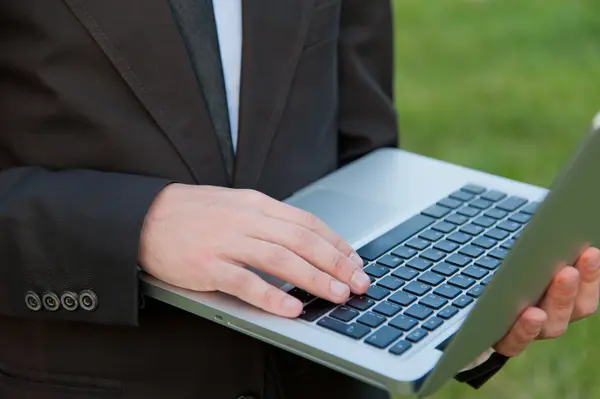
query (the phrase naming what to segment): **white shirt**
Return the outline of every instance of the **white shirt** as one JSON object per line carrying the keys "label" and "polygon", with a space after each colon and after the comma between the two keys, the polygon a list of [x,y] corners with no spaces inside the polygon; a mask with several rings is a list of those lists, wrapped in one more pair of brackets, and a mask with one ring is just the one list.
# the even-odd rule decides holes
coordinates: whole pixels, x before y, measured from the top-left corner
{"label": "white shirt", "polygon": [[213,0],[213,4],[214,10],[225,82],[225,86],[229,113],[232,141],[235,153],[237,146],[239,110],[240,78],[241,74],[242,38],[242,0]]}

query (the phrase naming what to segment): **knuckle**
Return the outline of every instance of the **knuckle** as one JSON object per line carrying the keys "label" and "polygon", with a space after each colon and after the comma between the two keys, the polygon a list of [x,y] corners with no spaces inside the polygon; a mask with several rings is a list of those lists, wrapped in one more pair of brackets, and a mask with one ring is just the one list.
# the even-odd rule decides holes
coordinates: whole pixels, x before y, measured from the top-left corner
{"label": "knuckle", "polygon": [[342,254],[338,253],[334,254],[331,262],[332,268],[332,274],[336,276],[341,276],[346,274],[349,273],[352,268],[348,267],[347,262],[346,264],[346,259]]}
{"label": "knuckle", "polygon": [[306,227],[310,229],[311,230],[317,230],[320,225],[320,221],[317,217],[317,216],[310,212],[305,211],[303,214],[303,221]]}
{"label": "knuckle", "polygon": [[240,271],[229,276],[228,283],[232,292],[237,293],[242,293],[248,290],[248,288],[250,285],[250,274],[246,273]]}
{"label": "knuckle", "polygon": [[598,302],[594,301],[584,301],[586,302],[578,303],[576,306],[575,312],[578,316],[583,317],[587,317],[593,315],[598,309]]}
{"label": "knuckle", "polygon": [[295,246],[301,248],[306,248],[304,247],[310,248],[316,244],[315,240],[314,235],[310,230],[298,226],[293,228],[292,231],[293,241]]}
{"label": "knuckle", "polygon": [[259,300],[262,306],[267,309],[272,309],[277,307],[279,300],[279,296],[277,290],[273,287],[267,287],[262,293]]}
{"label": "knuckle", "polygon": [[285,248],[281,246],[277,245],[273,245],[268,251],[267,255],[267,261],[272,265],[277,267],[288,264],[290,260],[290,255],[289,251]]}
{"label": "knuckle", "polygon": [[252,203],[260,203],[264,198],[264,194],[252,189],[242,189],[242,194],[246,200]]}
{"label": "knuckle", "polygon": [[561,336],[565,333],[567,329],[567,325],[565,324],[560,324],[562,325],[553,326],[546,329],[543,334],[545,338],[553,339]]}

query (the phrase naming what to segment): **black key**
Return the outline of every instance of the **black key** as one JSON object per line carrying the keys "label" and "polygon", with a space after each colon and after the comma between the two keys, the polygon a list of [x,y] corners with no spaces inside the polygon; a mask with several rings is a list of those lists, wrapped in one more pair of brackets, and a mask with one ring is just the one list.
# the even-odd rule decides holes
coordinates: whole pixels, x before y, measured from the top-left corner
{"label": "black key", "polygon": [[472,265],[465,269],[464,269],[462,273],[467,276],[470,277],[477,279],[480,279],[486,276],[489,272],[487,270],[477,266]]}
{"label": "black key", "polygon": [[497,227],[486,232],[485,235],[486,236],[493,239],[497,240],[501,240],[505,239],[509,235],[506,231],[498,229]]}
{"label": "black key", "polygon": [[509,221],[505,221],[500,223],[497,227],[500,229],[505,230],[509,232],[514,232],[518,230],[521,226],[521,224],[519,223]]}
{"label": "black key", "polygon": [[404,331],[408,331],[414,327],[418,324],[417,320],[414,319],[404,315],[399,315],[390,321],[389,324],[393,327],[397,328]]}
{"label": "black key", "polygon": [[527,214],[532,215],[536,212],[540,204],[539,202],[532,202],[521,210],[521,212],[523,212]]}
{"label": "black key", "polygon": [[411,344],[403,340],[401,340],[389,349],[389,352],[395,355],[399,356],[405,353],[411,346]]}
{"label": "black key", "polygon": [[368,276],[370,280],[371,284],[375,282],[377,279],[371,276]]}
{"label": "black key", "polygon": [[463,295],[453,302],[453,306],[460,308],[464,308],[473,303],[474,299],[471,297]]}
{"label": "black key", "polygon": [[414,258],[412,259],[406,263],[406,265],[417,270],[422,271],[427,270],[432,264],[433,263],[429,261],[421,258]]}
{"label": "black key", "polygon": [[467,242],[471,239],[471,236],[463,233],[457,232],[456,232],[447,237],[448,241],[449,240],[459,244],[463,244]]}
{"label": "black key", "polygon": [[397,339],[404,334],[399,330],[388,326],[384,326],[375,332],[367,338],[364,342],[375,347],[382,349],[388,346]]}
{"label": "black key", "polygon": [[363,267],[369,264],[369,261],[365,259],[362,259],[363,263]]}
{"label": "black key", "polygon": [[480,209],[468,206],[467,206],[458,210],[457,213],[468,217],[473,217],[479,214],[481,211]]}
{"label": "black key", "polygon": [[480,256],[485,252],[482,248],[473,245],[469,245],[459,250],[459,254],[460,254],[471,257],[472,258],[476,258]]}
{"label": "black key", "polygon": [[459,190],[450,194],[450,197],[461,201],[469,201],[475,197],[475,195],[474,194]]}
{"label": "black key", "polygon": [[419,328],[417,328],[408,335],[406,336],[406,340],[411,342],[416,343],[420,341],[428,335],[428,333],[425,329]]}
{"label": "black key", "polygon": [[502,260],[508,255],[508,251],[502,248],[497,248],[489,252],[489,256]]}
{"label": "black key", "polygon": [[384,288],[383,288],[376,286],[370,286],[368,290],[366,291],[365,295],[377,301],[379,301],[384,298],[390,294],[390,291]]}
{"label": "black key", "polygon": [[346,305],[350,306],[354,308],[362,311],[366,310],[375,304],[376,303],[372,300],[364,296],[355,296],[346,302]]}
{"label": "black key", "polygon": [[527,214],[519,212],[510,216],[508,219],[513,222],[524,224],[529,222],[531,218],[531,216]]}
{"label": "black key", "polygon": [[510,212],[514,211],[528,202],[527,201],[526,199],[515,196],[512,196],[504,200],[497,205],[497,208]]}
{"label": "black key", "polygon": [[435,249],[428,249],[420,255],[423,258],[431,261],[436,262],[442,259],[446,256],[446,253]]}
{"label": "black key", "polygon": [[371,330],[367,327],[358,323],[346,324],[340,321],[328,317],[324,317],[317,322],[317,324],[328,329],[339,333],[354,339],[359,339],[363,337],[368,334]]}
{"label": "black key", "polygon": [[446,234],[452,231],[456,228],[456,226],[450,223],[444,222],[440,222],[431,228],[435,230]]}
{"label": "black key", "polygon": [[304,303],[307,303],[316,298],[315,297],[315,296],[297,287],[296,287],[287,292],[287,293],[292,296]]}
{"label": "black key", "polygon": [[464,267],[465,266],[471,262],[471,259],[466,257],[462,255],[454,254],[447,258],[446,261],[447,263],[455,265],[460,267]]}
{"label": "black key", "polygon": [[427,307],[419,304],[415,304],[405,311],[404,314],[410,317],[412,317],[419,320],[423,320],[430,316],[434,312],[429,308]]}
{"label": "black key", "polygon": [[392,303],[386,301],[379,304],[373,308],[373,311],[383,315],[389,317],[396,315],[402,308],[402,307]]}
{"label": "black key", "polygon": [[390,271],[390,269],[384,266],[376,264],[372,264],[363,269],[365,273],[376,278],[380,278],[386,274]]}
{"label": "black key", "polygon": [[405,284],[405,281],[399,278],[391,276],[387,276],[378,282],[377,285],[378,285],[385,288],[389,290],[395,291],[396,290]]}
{"label": "black key", "polygon": [[419,235],[420,238],[428,240],[433,242],[437,241],[443,237],[443,233],[430,229]]}
{"label": "black key", "polygon": [[401,278],[407,281],[409,281],[416,277],[419,273],[416,271],[412,269],[405,267],[401,267],[392,273],[392,276]]}
{"label": "black key", "polygon": [[435,289],[434,294],[450,299],[454,299],[463,292],[459,289],[455,287],[445,284]]}
{"label": "black key", "polygon": [[461,225],[468,221],[469,220],[466,216],[460,215],[455,213],[449,216],[445,219],[445,221],[456,225]]}
{"label": "black key", "polygon": [[418,250],[422,250],[426,248],[430,245],[429,241],[418,238],[415,238],[404,244],[408,247]]}
{"label": "black key", "polygon": [[458,267],[442,262],[434,267],[432,270],[433,271],[447,277],[451,276],[456,273],[459,269]]}
{"label": "black key", "polygon": [[384,317],[371,312],[367,312],[359,318],[356,321],[360,323],[372,328],[376,328],[378,327],[386,321],[386,318]]}
{"label": "black key", "polygon": [[440,275],[430,271],[431,272],[427,272],[420,276],[417,280],[432,286],[436,286],[438,285],[446,279],[444,277]]}
{"label": "black key", "polygon": [[423,213],[422,214],[439,219],[447,215],[451,211],[449,208],[442,206],[438,205],[434,205],[421,212]]}
{"label": "black key", "polygon": [[[416,295],[421,296],[428,292],[432,289],[431,286],[425,284],[421,284],[417,282],[411,282],[403,288],[403,291]],[[392,300],[391,297],[390,300]]]}
{"label": "black key", "polygon": [[478,237],[471,243],[485,249],[489,249],[495,246],[497,242],[496,240],[493,240],[488,237]]}
{"label": "black key", "polygon": [[450,284],[456,286],[462,289],[466,289],[470,287],[475,283],[475,279],[462,275],[457,275],[448,280],[449,285]]}
{"label": "black key", "polygon": [[468,295],[474,298],[479,298],[483,292],[484,290],[484,286],[480,285],[477,285],[467,292],[467,296]]}
{"label": "black key", "polygon": [[481,198],[494,202],[495,202],[499,201],[503,199],[507,196],[505,193],[495,190],[491,190],[482,195]]}
{"label": "black key", "polygon": [[475,262],[476,265],[487,269],[492,270],[496,269],[500,264],[500,261],[496,259],[487,256],[480,259]]}
{"label": "black key", "polygon": [[435,249],[438,249],[448,253],[454,252],[460,246],[457,244],[447,240],[443,240],[443,241],[436,243],[434,246]]}
{"label": "black key", "polygon": [[402,306],[407,306],[416,301],[417,297],[416,295],[410,294],[406,292],[400,291],[395,293],[387,299],[390,301],[396,303]]}
{"label": "black key", "polygon": [[428,226],[435,222],[435,219],[424,215],[419,214],[412,217],[389,231],[378,238],[365,245],[356,252],[363,258],[371,261],[376,259],[395,246],[415,235]]}
{"label": "black key", "polygon": [[338,305],[325,300],[318,297],[316,300],[312,302],[305,306],[299,318],[307,321],[311,322],[315,320],[328,312],[333,309]]}
{"label": "black key", "polygon": [[508,250],[512,249],[513,245],[514,245],[515,241],[514,239],[510,239],[501,244],[501,247]]}
{"label": "black key", "polygon": [[485,192],[487,190],[483,187],[478,185],[472,184],[467,184],[461,188],[462,191],[466,191],[475,194],[481,194]]}
{"label": "black key", "polygon": [[377,261],[377,263],[385,266],[391,268],[395,268],[402,264],[404,262],[403,259],[397,256],[390,255],[388,254],[383,257]]}
{"label": "black key", "polygon": [[431,317],[431,318],[424,322],[422,325],[423,328],[430,331],[433,331],[443,324],[443,320],[437,317]]}
{"label": "black key", "polygon": [[480,198],[475,200],[470,203],[469,202],[469,206],[477,208],[483,210],[488,209],[492,204],[492,202],[487,200],[483,199]]}
{"label": "black key", "polygon": [[448,300],[442,297],[432,294],[430,294],[425,297],[419,301],[419,304],[421,304],[429,307],[436,310],[442,308],[448,301]]}
{"label": "black key", "polygon": [[487,286],[485,285],[487,285],[492,281],[493,275],[494,274],[490,275],[483,280],[481,281],[481,285]]}
{"label": "black key", "polygon": [[344,322],[347,322],[353,319],[359,315],[359,314],[360,313],[353,309],[349,308],[345,306],[340,306],[330,313],[329,316]]}
{"label": "black key", "polygon": [[414,249],[403,246],[396,249],[392,252],[392,255],[405,259],[409,259],[416,255],[419,252]]}
{"label": "black key", "polygon": [[463,205],[462,201],[457,200],[452,198],[445,198],[440,201],[436,204],[446,207],[446,208],[455,209]]}
{"label": "black key", "polygon": [[492,226],[492,225],[496,223],[496,220],[492,218],[484,216],[481,216],[473,220],[473,224],[483,227],[488,228]]}
{"label": "black key", "polygon": [[460,232],[476,236],[480,234],[484,231],[484,228],[475,224],[471,223],[460,228]]}
{"label": "black key", "polygon": [[459,312],[459,309],[456,308],[452,306],[448,306],[439,312],[438,311],[438,316],[443,319],[447,320],[451,318]]}
{"label": "black key", "polygon": [[486,212],[484,215],[491,218],[496,219],[503,219],[507,215],[509,214],[505,211],[495,208]]}

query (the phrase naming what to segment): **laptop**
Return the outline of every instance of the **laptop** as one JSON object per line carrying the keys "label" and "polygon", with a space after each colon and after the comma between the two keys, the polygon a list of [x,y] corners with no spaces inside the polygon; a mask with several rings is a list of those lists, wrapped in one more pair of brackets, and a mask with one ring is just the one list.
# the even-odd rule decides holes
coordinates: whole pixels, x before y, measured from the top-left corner
{"label": "laptop", "polygon": [[305,302],[303,314],[298,319],[288,319],[272,315],[225,294],[192,292],[171,286],[142,273],[144,294],[306,358],[388,391],[394,396],[430,396],[505,334],[525,306],[536,304],[556,271],[575,260],[584,246],[600,244],[600,208],[600,118],[599,114],[594,125],[580,142],[549,190],[397,149],[379,149],[307,186],[284,201],[316,214],[353,246],[364,260],[364,269],[373,282],[366,295],[352,297],[342,305],[329,303],[287,283],[257,271],[263,278]]}

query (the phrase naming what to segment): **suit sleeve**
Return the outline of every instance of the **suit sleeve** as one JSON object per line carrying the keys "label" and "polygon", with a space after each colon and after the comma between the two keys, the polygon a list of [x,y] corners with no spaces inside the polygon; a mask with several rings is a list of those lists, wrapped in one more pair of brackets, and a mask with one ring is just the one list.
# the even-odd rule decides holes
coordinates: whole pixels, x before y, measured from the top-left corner
{"label": "suit sleeve", "polygon": [[[340,165],[344,165],[378,148],[398,146],[397,116],[395,111],[393,94],[394,84],[393,19],[391,0],[343,0],[342,5],[338,54],[339,64],[339,151]],[[500,354],[494,353],[487,361],[472,369],[461,372],[455,377],[458,381],[466,383],[475,388],[479,388],[501,369],[508,359]]]}
{"label": "suit sleeve", "polygon": [[101,324],[136,325],[138,308],[138,276],[137,259],[140,234],[146,213],[158,192],[171,182],[165,179],[86,170],[51,171],[36,167],[17,167],[0,170],[0,313],[7,316],[48,320],[67,320]]}
{"label": "suit sleeve", "polygon": [[397,117],[393,97],[393,83],[394,69],[392,12],[390,0],[343,0],[342,5],[338,46],[339,90],[339,158],[341,164],[345,164],[375,149],[385,147],[398,147]]}

